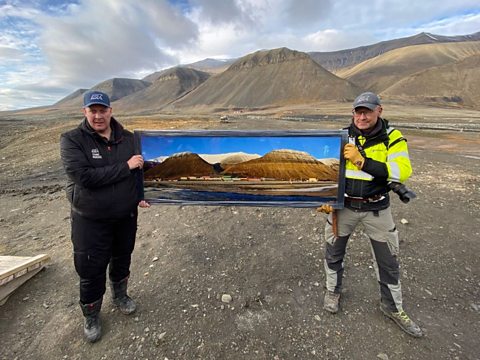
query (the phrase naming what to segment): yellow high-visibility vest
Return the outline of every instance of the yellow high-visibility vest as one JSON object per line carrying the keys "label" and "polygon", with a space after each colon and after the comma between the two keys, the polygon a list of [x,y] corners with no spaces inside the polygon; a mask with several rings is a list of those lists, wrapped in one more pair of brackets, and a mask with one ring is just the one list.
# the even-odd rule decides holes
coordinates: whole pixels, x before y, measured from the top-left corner
{"label": "yellow high-visibility vest", "polygon": [[[387,181],[404,183],[412,174],[412,169],[409,156],[407,143],[399,130],[390,127],[387,129],[388,139],[389,139],[388,144],[382,142],[363,148],[366,157],[386,164],[388,175]],[[346,178],[351,179],[369,181],[373,181],[373,176],[357,168],[353,163],[348,160],[346,162]],[[359,145],[363,146],[366,142],[366,138],[360,135],[357,139]]]}

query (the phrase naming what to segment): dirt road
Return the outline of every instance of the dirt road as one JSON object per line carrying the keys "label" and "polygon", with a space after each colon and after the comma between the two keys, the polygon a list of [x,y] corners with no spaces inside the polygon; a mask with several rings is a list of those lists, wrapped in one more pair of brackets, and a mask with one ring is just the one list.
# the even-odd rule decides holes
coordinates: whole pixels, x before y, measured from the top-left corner
{"label": "dirt road", "polygon": [[[58,156],[58,135],[78,122],[41,121],[2,121],[0,193],[0,254],[29,256],[47,252],[52,258],[51,264],[15,292],[0,310],[0,359],[416,359],[480,359],[480,259],[480,169],[479,138],[468,134],[407,132],[415,172],[408,185],[417,192],[418,198],[407,206],[394,198],[393,210],[401,236],[400,248],[405,308],[426,332],[425,338],[414,339],[400,331],[393,322],[382,315],[378,308],[379,295],[367,239],[360,229],[351,239],[346,260],[345,285],[341,314],[332,315],[322,311],[323,287],[324,217],[310,209],[189,206],[158,206],[140,210],[138,238],[133,258],[130,293],[140,305],[136,315],[127,317],[114,310],[107,291],[102,312],[104,335],[100,343],[85,344],[82,334],[82,318],[78,305],[78,280],[73,268],[69,232],[69,206],[62,190],[64,179]],[[313,125],[277,121],[277,127],[307,128]],[[217,124],[200,121],[187,123],[189,127],[212,128]],[[234,128],[252,128],[251,122],[224,125]],[[185,127],[184,123],[155,124],[159,127]],[[231,295],[232,302],[221,302],[224,294]]]}

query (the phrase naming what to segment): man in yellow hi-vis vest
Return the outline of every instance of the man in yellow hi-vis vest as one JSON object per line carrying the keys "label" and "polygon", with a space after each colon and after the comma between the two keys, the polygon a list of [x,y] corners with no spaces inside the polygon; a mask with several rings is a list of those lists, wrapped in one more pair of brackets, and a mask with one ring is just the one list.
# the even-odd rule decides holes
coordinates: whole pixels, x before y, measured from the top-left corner
{"label": "man in yellow hi-vis vest", "polygon": [[324,310],[333,313],[338,312],[344,267],[343,263],[348,240],[358,223],[362,223],[370,240],[377,278],[380,285],[381,299],[380,308],[383,313],[397,323],[402,330],[415,337],[421,337],[423,333],[419,326],[412,321],[403,309],[399,267],[397,257],[399,248],[398,233],[391,214],[389,194],[389,189],[394,189],[406,203],[409,199],[409,193],[405,190],[398,191],[398,187],[406,181],[412,173],[407,144],[400,131],[389,126],[387,121],[381,118],[382,106],[379,98],[375,93],[367,92],[358,96],[353,103],[353,119],[348,129],[350,142],[344,146],[344,156],[346,160],[345,207],[335,211],[330,205],[324,205],[318,210],[329,214],[325,228],[326,248],[325,258],[326,290],[324,301]]}

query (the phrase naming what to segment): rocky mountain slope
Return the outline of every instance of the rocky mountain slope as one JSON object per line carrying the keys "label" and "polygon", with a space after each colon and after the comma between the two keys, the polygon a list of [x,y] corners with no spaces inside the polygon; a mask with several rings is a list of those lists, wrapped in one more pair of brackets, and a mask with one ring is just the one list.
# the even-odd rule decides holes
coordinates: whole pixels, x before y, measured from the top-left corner
{"label": "rocky mountain slope", "polygon": [[159,179],[168,180],[178,180],[182,177],[195,176],[193,177],[210,176],[216,176],[217,174],[213,166],[204,160],[199,155],[185,151],[184,153],[180,153],[170,156],[161,163],[148,170],[144,174],[144,178],[147,180]]}
{"label": "rocky mountain slope", "polygon": [[[380,93],[401,80],[419,72],[435,68],[442,65],[453,64],[468,57],[475,56],[480,57],[480,41],[470,42],[420,45],[401,48],[386,53],[361,63],[350,69],[342,70],[338,72],[339,76],[367,89]],[[433,90],[438,87],[431,81],[428,90]],[[455,83],[454,86],[459,90],[464,89],[460,83]],[[413,91],[411,95],[424,95],[417,91]]]}
{"label": "rocky mountain slope", "polygon": [[208,73],[188,68],[180,67],[175,67],[161,72],[157,72],[146,77],[144,81],[148,80],[152,84],[141,90],[124,97],[115,103],[115,107],[119,110],[123,110],[127,111],[131,109],[137,109],[137,111],[149,111],[161,109],[172,102],[182,97],[194,89],[208,79],[210,75]]}
{"label": "rocky mountain slope", "polygon": [[[111,101],[113,102],[133,93],[137,92],[149,86],[151,83],[147,81],[134,79],[122,78],[113,78],[100,83],[91,88],[91,90],[96,90],[106,92],[109,96]],[[81,108],[83,105],[83,93],[89,89],[78,89],[78,90],[57,102],[54,106],[65,107],[74,107]]]}
{"label": "rocky mountain slope", "polygon": [[270,178],[287,181],[290,180],[306,180],[313,178],[320,180],[329,180],[336,181],[338,174],[333,168],[312,157],[312,156],[304,152],[280,149],[272,151],[259,158],[240,163],[227,166],[223,172],[225,174],[234,174],[241,177]]}
{"label": "rocky mountain slope", "polygon": [[[187,112],[191,113],[242,110],[251,111],[283,107],[310,106],[329,101],[349,102],[362,91],[372,90],[387,98],[400,98],[412,104],[480,108],[480,101],[476,95],[476,76],[475,67],[470,66],[480,54],[480,31],[471,35],[455,36],[442,36],[424,33],[410,37],[390,40],[367,46],[328,53],[313,52],[308,54],[284,48],[258,51],[235,60],[225,60],[207,59],[180,67],[176,67],[152,73],[141,80],[113,78],[95,85],[92,89],[105,91],[110,94],[116,111],[131,114],[149,114],[161,112]],[[55,111],[66,113],[82,106],[82,94],[87,90],[78,89],[52,106],[35,109],[38,113]],[[407,86],[407,84],[422,78],[422,86]],[[435,75],[439,71],[447,71],[449,77]],[[31,113],[31,108],[17,113]],[[408,88],[408,95],[402,88]],[[450,81],[446,87],[444,81]]]}
{"label": "rocky mountain slope", "polygon": [[387,98],[398,98],[405,99],[410,102],[435,103],[444,103],[450,105],[455,104],[461,106],[476,107],[480,102],[480,53],[458,61],[418,72],[399,81],[382,92]]}
{"label": "rocky mountain slope", "polygon": [[480,40],[480,32],[468,35],[454,36],[447,36],[437,35],[423,32],[413,36],[385,41],[370,45],[356,48],[330,52],[309,52],[309,55],[319,64],[330,71],[336,72],[340,69],[351,67],[356,65],[362,62],[393,50],[414,45],[440,43],[445,43],[471,41],[476,41]]}
{"label": "rocky mountain slope", "polygon": [[278,180],[307,180],[313,178],[320,180],[331,180],[336,181],[338,174],[338,163],[327,165],[304,152],[285,149],[271,151],[261,157],[244,153],[229,156],[220,163],[210,164],[197,154],[186,152],[172,155],[160,163],[148,168],[144,174],[146,180],[160,179],[165,180],[178,180],[183,177],[200,177],[204,176],[217,177],[223,175],[250,178],[268,178]]}
{"label": "rocky mountain slope", "polygon": [[181,99],[172,104],[175,109],[189,108],[210,106],[216,108],[257,108],[282,105],[304,103],[311,103],[322,100],[335,99],[353,99],[360,89],[348,82],[335,76],[314,62],[307,54],[285,48],[255,52],[239,59],[224,72],[210,78],[203,84]]}

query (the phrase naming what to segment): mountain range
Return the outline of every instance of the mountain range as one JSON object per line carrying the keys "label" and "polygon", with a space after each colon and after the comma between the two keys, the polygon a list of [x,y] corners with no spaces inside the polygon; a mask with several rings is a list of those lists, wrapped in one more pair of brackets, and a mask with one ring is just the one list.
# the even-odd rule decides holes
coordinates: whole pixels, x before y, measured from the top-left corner
{"label": "mountain range", "polygon": [[186,152],[184,153],[178,153],[167,158],[162,162],[145,171],[144,176],[145,180],[151,180],[159,178],[163,180],[178,180],[182,177],[197,177],[208,176],[212,177],[219,176],[213,165],[208,163],[197,154]]}
{"label": "mountain range", "polygon": [[222,173],[235,175],[241,177],[270,178],[287,181],[290,180],[306,180],[313,178],[320,180],[327,180],[336,181],[338,174],[332,167],[304,152],[282,149],[278,149],[270,152],[259,158],[236,164],[228,165]]}
{"label": "mountain range", "polygon": [[469,35],[453,36],[445,36],[422,32],[422,33],[413,36],[381,42],[372,45],[357,47],[358,48],[329,52],[308,52],[312,59],[328,70],[334,72],[340,69],[354,66],[367,60],[378,56],[393,50],[416,45],[459,42],[476,41],[480,41],[480,32]]}
{"label": "mountain range", "polygon": [[160,163],[154,165],[150,164],[148,169],[144,173],[145,180],[161,179],[166,180],[177,180],[183,177],[200,177],[204,176],[211,177],[228,176],[248,178],[266,178],[278,180],[306,180],[313,178],[320,180],[327,180],[336,181],[338,174],[338,162],[329,160],[330,164],[325,163],[304,152],[286,149],[272,150],[263,156],[242,153],[236,157],[228,156],[220,163],[209,163],[197,154],[188,152],[174,154]]}
{"label": "mountain range", "polygon": [[[445,36],[423,33],[410,37],[381,42],[373,45],[333,52],[301,52],[285,48],[258,51],[236,59],[208,59],[195,63],[176,67],[153,73],[142,79],[115,78],[101,82],[91,89],[106,91],[111,97],[115,111],[135,113],[152,113],[164,111],[199,112],[250,110],[310,104],[331,100],[340,102],[351,101],[362,91],[375,91],[385,99],[395,99],[411,103],[472,108],[480,109],[480,86],[478,65],[480,56],[480,31],[471,35],[455,36]],[[82,96],[86,89],[78,89],[52,106],[60,110],[81,107]]]}

